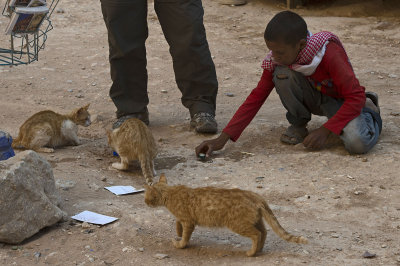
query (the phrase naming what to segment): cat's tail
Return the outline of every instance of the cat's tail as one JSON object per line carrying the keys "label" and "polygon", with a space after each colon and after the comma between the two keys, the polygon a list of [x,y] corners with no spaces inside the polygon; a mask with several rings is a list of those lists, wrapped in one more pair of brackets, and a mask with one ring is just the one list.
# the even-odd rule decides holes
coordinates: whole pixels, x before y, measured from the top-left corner
{"label": "cat's tail", "polygon": [[152,160],[150,159],[143,158],[139,159],[140,162],[143,175],[145,178],[145,180],[148,185],[152,185],[153,184],[153,180],[154,174],[153,176],[154,170],[154,164]]}
{"label": "cat's tail", "polygon": [[24,149],[24,146],[22,144],[22,138],[19,134],[18,137],[14,139],[13,140],[12,145],[11,143],[12,148],[17,149]]}
{"label": "cat's tail", "polygon": [[301,236],[295,236],[287,232],[280,224],[274,215],[272,211],[266,203],[264,203],[262,209],[261,207],[261,212],[263,217],[271,227],[275,233],[283,239],[289,242],[292,242],[302,244],[306,244],[309,242],[308,241],[305,237]]}

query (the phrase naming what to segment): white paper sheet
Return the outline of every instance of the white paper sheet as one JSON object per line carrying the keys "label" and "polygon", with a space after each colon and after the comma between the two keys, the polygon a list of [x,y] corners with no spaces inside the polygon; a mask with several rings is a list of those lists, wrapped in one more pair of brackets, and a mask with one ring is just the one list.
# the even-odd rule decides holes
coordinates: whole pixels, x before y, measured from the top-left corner
{"label": "white paper sheet", "polygon": [[143,189],[137,189],[131,186],[113,186],[109,187],[106,187],[104,188],[117,195],[119,195],[129,194],[142,192],[145,190]]}
{"label": "white paper sheet", "polygon": [[116,220],[118,220],[118,218],[108,216],[96,213],[89,211],[84,211],[72,217],[70,218],[72,218],[79,221],[86,222],[94,224],[103,225],[110,223]]}

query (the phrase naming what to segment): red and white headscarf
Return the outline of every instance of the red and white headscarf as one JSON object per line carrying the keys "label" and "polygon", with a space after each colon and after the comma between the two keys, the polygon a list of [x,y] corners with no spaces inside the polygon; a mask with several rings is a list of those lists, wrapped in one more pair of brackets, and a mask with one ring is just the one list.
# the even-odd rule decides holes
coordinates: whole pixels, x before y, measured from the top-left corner
{"label": "red and white headscarf", "polygon": [[[326,46],[330,41],[334,42],[338,44],[343,47],[338,37],[332,33],[324,31],[325,32],[320,32],[313,35],[310,32],[307,38],[307,42],[306,47],[301,50],[298,55],[296,59],[294,64],[290,65],[289,68],[302,73],[307,76],[312,74],[320,63],[325,52]],[[280,65],[274,61],[271,50],[262,63],[262,68],[272,72],[274,71],[276,65]]]}

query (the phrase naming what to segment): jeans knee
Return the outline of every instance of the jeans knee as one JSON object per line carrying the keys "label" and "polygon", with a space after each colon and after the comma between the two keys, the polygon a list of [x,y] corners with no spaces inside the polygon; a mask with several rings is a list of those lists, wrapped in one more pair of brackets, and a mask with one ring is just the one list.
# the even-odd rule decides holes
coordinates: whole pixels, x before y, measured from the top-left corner
{"label": "jeans knee", "polygon": [[370,147],[369,143],[365,141],[365,139],[360,136],[352,136],[351,138],[347,138],[344,140],[344,144],[347,151],[352,154],[364,154],[368,152],[372,147]]}

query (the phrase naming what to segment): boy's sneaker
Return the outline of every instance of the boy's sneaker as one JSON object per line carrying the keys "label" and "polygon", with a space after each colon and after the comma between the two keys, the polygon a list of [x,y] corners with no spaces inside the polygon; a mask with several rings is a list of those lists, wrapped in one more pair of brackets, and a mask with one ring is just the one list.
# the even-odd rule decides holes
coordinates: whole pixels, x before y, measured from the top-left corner
{"label": "boy's sneaker", "polygon": [[131,118],[136,118],[142,121],[147,125],[149,125],[149,114],[146,110],[146,112],[137,113],[121,116],[117,121],[113,123],[112,128],[113,129],[119,128],[125,121]]}
{"label": "boy's sneaker", "polygon": [[216,133],[217,131],[217,123],[215,119],[214,115],[204,112],[199,112],[192,117],[190,124],[190,126],[195,128],[195,130],[199,133]]}
{"label": "boy's sneaker", "polygon": [[378,96],[375,92],[366,92],[365,94],[367,99],[366,100],[365,107],[367,107],[376,112],[379,114],[380,114],[380,109],[379,105]]}

